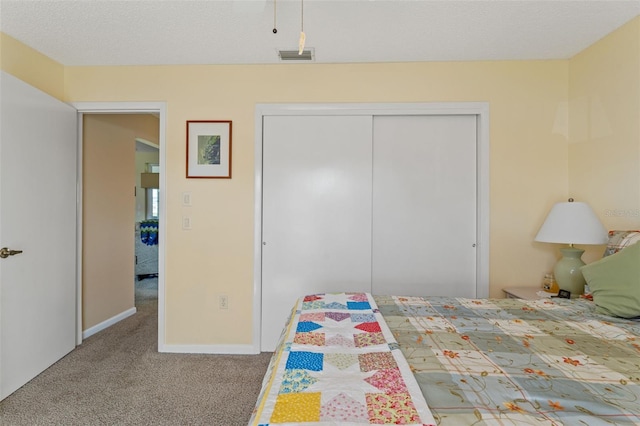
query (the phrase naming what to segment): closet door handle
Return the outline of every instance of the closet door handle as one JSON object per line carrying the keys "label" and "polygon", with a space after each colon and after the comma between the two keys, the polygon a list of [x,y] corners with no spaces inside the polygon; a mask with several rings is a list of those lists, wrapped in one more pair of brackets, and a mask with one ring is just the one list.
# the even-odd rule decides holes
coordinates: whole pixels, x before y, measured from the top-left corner
{"label": "closet door handle", "polygon": [[6,247],[4,247],[0,249],[0,258],[7,258],[7,257],[22,253],[24,251],[20,250],[11,250]]}

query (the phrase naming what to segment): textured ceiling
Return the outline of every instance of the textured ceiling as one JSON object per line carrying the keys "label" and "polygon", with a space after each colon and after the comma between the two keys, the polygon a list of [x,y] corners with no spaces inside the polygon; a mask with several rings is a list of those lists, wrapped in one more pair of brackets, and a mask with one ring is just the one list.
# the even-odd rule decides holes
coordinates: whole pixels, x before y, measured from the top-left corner
{"label": "textured ceiling", "polygon": [[303,5],[306,46],[314,48],[316,63],[499,60],[526,59],[564,59],[572,56],[640,14],[640,0],[586,0],[556,1],[476,0],[469,1],[447,0],[275,0],[277,34],[273,34],[274,20],[274,0],[0,0],[0,30],[65,65],[222,64],[280,63],[277,53],[279,49],[297,50]]}

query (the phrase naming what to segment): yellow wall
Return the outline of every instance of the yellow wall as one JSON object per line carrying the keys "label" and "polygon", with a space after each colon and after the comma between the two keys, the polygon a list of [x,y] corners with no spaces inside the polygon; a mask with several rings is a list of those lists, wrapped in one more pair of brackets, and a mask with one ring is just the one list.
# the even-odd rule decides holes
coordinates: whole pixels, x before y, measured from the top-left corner
{"label": "yellow wall", "polygon": [[[516,285],[538,285],[555,260],[555,247],[533,243],[534,236],[553,202],[567,195],[567,140],[561,135],[553,133],[558,107],[568,100],[568,61],[527,61],[519,62],[429,63],[332,65],[317,64],[226,66],[82,67],[67,67],[65,100],[73,101],[167,101],[167,153],[166,338],[166,344],[249,344],[252,336],[254,149],[254,109],[256,103],[307,102],[404,102],[485,101],[490,103],[491,206],[490,265],[491,296],[502,297],[501,287]],[[185,121],[206,120],[233,120],[233,178],[229,180],[185,179]],[[229,295],[229,310],[218,310],[217,295],[222,293]],[[193,230],[181,230],[181,216],[187,213],[191,216]],[[191,191],[193,207],[181,207],[182,191]]]}
{"label": "yellow wall", "polygon": [[0,69],[19,78],[29,84],[58,99],[62,99],[64,92],[64,66],[13,38],[5,34],[0,32]]}
{"label": "yellow wall", "polygon": [[158,141],[158,119],[152,115],[124,114],[115,115],[85,114],[83,125],[83,330],[86,330],[134,307],[134,247],[135,203],[134,188],[136,184],[135,165],[135,138],[140,137],[152,141]]}
{"label": "yellow wall", "polygon": [[[569,193],[575,198],[589,203],[608,229],[640,229],[640,18],[636,18],[571,59],[569,63],[570,140],[569,149]],[[587,261],[602,255],[600,248],[589,250],[583,257]]]}
{"label": "yellow wall", "polygon": [[[639,207],[640,144],[638,46],[640,42],[638,18],[569,61],[547,61],[323,65],[317,64],[292,65],[111,67],[67,67],[64,71],[65,101],[163,101],[167,103],[167,147],[166,344],[246,344],[251,342],[252,298],[254,107],[256,103],[309,102],[406,102],[487,101],[490,106],[491,177],[490,296],[501,297],[502,286],[540,285],[543,274],[551,269],[558,255],[556,245],[532,242],[550,207],[570,195],[589,202],[609,228],[640,227],[633,215],[604,217],[607,210],[633,211]],[[185,179],[185,121],[198,119],[233,120],[233,180]],[[231,308],[225,311],[217,310],[217,294],[228,294]],[[193,230],[181,230],[181,217],[188,212],[192,219]],[[602,165],[610,156],[621,162],[623,172]],[[182,191],[192,192],[192,207],[181,207]],[[587,119],[584,112],[587,104],[595,105]],[[567,107],[569,111],[570,135],[567,139]]]}

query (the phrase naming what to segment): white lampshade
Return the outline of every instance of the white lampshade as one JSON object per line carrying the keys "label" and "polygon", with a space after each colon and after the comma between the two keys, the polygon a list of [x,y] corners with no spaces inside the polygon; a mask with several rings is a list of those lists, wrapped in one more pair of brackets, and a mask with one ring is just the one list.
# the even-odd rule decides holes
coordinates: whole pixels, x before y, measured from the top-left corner
{"label": "white lampshade", "polygon": [[580,244],[606,244],[608,240],[608,234],[605,228],[588,204],[581,202],[574,202],[571,198],[570,201],[555,204],[549,213],[546,219],[535,238],[535,241],[551,243]]}

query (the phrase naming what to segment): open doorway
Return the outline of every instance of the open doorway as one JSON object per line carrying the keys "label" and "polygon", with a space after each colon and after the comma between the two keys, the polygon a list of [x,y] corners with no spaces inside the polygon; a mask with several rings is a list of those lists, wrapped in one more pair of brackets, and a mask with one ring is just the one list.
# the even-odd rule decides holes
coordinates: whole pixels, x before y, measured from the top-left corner
{"label": "open doorway", "polygon": [[[81,271],[82,283],[80,289],[83,339],[137,312],[142,313],[140,303],[144,302],[145,314],[161,317],[158,301],[162,289],[163,249],[160,224],[162,217],[161,186],[163,126],[163,108],[156,111],[86,111],[79,105],[82,141],[82,170]],[[142,299],[137,301],[137,282],[144,284]],[[154,183],[142,180],[149,174],[155,175]],[[138,241],[146,248],[144,255],[137,250]],[[159,343],[163,340],[160,332],[158,338]],[[158,330],[163,328],[160,320]]]}
{"label": "open doorway", "polygon": [[138,311],[157,309],[158,287],[158,261],[159,201],[160,197],[159,190],[160,173],[159,158],[159,144],[137,137],[135,141],[136,146],[135,159],[136,201],[135,211],[134,264],[134,276],[135,306]]}

